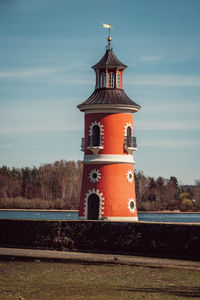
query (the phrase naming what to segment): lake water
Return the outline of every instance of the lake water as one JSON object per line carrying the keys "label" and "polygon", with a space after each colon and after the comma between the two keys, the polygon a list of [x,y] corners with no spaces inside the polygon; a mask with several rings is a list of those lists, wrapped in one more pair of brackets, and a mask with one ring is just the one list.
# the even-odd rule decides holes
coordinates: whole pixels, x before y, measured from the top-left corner
{"label": "lake water", "polygon": [[[7,210],[0,210],[0,219],[8,219],[41,220],[77,220],[78,218],[78,211],[39,211]],[[200,213],[138,213],[138,217],[139,221],[156,222],[169,222],[190,223],[200,223]]]}

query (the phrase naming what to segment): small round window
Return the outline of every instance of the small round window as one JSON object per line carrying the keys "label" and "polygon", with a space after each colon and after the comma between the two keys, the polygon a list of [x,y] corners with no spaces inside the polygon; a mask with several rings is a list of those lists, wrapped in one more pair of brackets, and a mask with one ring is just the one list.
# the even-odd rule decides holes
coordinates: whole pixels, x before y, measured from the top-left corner
{"label": "small round window", "polygon": [[132,170],[128,170],[128,171],[126,175],[128,182],[133,182],[133,174]]}
{"label": "small round window", "polygon": [[99,170],[98,169],[94,169],[90,171],[89,177],[90,181],[94,183],[99,181],[101,177],[101,174]]}
{"label": "small round window", "polygon": [[136,204],[134,199],[132,197],[131,199],[129,199],[128,204],[128,208],[132,214],[133,213],[134,213],[136,208]]}

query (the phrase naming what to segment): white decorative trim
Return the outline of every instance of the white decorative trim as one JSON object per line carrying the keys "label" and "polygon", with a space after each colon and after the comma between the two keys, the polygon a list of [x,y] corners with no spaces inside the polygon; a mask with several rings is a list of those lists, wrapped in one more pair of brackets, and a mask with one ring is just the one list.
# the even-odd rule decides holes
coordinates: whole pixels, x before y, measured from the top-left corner
{"label": "white decorative trim", "polygon": [[132,183],[133,181],[133,173],[131,169],[129,170],[128,171],[126,175],[128,182]]}
{"label": "white decorative trim", "polygon": [[99,120],[99,122],[95,121],[91,123],[89,130],[89,135],[92,136],[92,130],[94,126],[99,126],[100,130],[100,135],[103,136],[104,129],[103,128],[103,124],[102,126]]}
{"label": "white decorative trim", "polygon": [[126,155],[122,155],[104,154],[101,154],[97,155],[85,155],[84,158],[83,163],[86,164],[94,164],[98,163],[105,164],[120,163],[124,163],[135,164],[135,160],[134,162],[133,157],[131,154]]}
{"label": "white decorative trim", "polygon": [[138,221],[138,217],[104,217],[103,219],[106,221],[115,221],[124,222],[122,221],[127,222],[133,222]]}
{"label": "white decorative trim", "polygon": [[115,111],[120,110],[132,112],[137,112],[140,108],[141,107],[130,105],[114,104],[91,104],[89,105],[79,105],[78,108],[82,111],[88,112],[92,110],[97,110],[99,113],[101,110],[108,111],[112,110]]}
{"label": "white decorative trim", "polygon": [[98,152],[103,149],[103,146],[88,146],[87,149],[92,151],[94,155],[98,155]]}
{"label": "white decorative trim", "polygon": [[[92,169],[90,172],[89,176],[90,182],[94,182],[92,183],[98,182],[101,178],[101,174],[99,170],[97,169]],[[95,175],[97,176],[94,176]]]}
{"label": "white decorative trim", "polygon": [[134,199],[132,197],[131,199],[129,199],[128,204],[128,208],[132,214],[133,213],[134,213],[136,209],[136,203]]}
{"label": "white decorative trim", "polygon": [[99,193],[101,192],[97,189],[92,189],[87,192],[89,193],[86,193],[84,200],[84,213],[85,219],[88,219],[88,199],[90,195],[95,194],[99,197],[99,219],[103,217],[102,216],[104,213],[104,202],[103,193]]}
{"label": "white decorative trim", "polygon": [[130,123],[126,123],[124,131],[124,136],[127,136],[127,128],[130,127],[131,127],[131,136],[133,136],[133,125],[129,122]]}
{"label": "white decorative trim", "polygon": [[128,114],[132,116],[134,112],[130,112],[126,110],[121,109],[123,110],[106,109],[100,109],[102,110],[98,109],[99,110],[95,109],[93,110],[85,111],[84,110],[85,114],[89,114],[104,113],[118,113],[116,114],[121,113]]}
{"label": "white decorative trim", "polygon": [[133,147],[124,147],[124,149],[128,152],[126,153],[131,154],[135,151],[137,151],[137,148]]}
{"label": "white decorative trim", "polygon": [[[98,126],[100,130],[100,136],[102,140],[102,144],[103,143],[104,133],[103,125],[99,122],[96,121],[92,122],[89,128],[89,136],[92,137],[93,129],[94,126]],[[91,150],[94,155],[97,155],[100,150],[104,148],[103,147],[102,145],[96,146],[91,145],[86,148],[89,150]]]}
{"label": "white decorative trim", "polygon": [[[127,130],[130,126],[131,128],[131,138],[133,138],[133,127],[132,123],[128,122],[130,123],[126,123],[124,130],[124,136],[127,137]],[[124,148],[128,154],[132,154],[133,152],[137,150],[137,148],[133,147],[125,146],[124,144]]]}

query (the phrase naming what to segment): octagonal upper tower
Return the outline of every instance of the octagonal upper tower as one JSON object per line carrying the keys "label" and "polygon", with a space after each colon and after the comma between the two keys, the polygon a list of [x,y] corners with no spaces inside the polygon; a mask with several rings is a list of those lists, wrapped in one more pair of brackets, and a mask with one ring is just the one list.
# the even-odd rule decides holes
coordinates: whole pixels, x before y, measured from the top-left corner
{"label": "octagonal upper tower", "polygon": [[95,108],[104,109],[109,108],[130,110],[134,112],[138,111],[140,109],[140,105],[137,104],[127,96],[123,89],[123,71],[128,67],[120,61],[115,55],[112,48],[108,37],[108,44],[104,56],[99,60],[100,61],[91,67],[95,70],[96,76],[96,84],[95,89],[91,96],[77,107],[82,111]]}

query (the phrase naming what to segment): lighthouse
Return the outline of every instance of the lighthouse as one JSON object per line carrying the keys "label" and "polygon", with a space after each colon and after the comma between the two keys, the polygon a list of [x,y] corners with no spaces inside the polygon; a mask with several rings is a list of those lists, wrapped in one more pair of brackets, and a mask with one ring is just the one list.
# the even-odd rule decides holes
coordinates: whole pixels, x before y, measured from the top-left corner
{"label": "lighthouse", "polygon": [[82,138],[81,149],[84,153],[83,166],[83,172],[80,201],[79,216],[79,220],[96,220],[119,221],[138,221],[136,202],[134,172],[134,152],[137,148],[134,130],[133,116],[141,107],[128,97],[123,89],[123,73],[127,66],[120,61],[115,55],[112,48],[110,33],[109,36],[105,54],[96,64],[92,66],[96,75],[96,81],[95,90],[89,98],[76,107],[85,114],[84,138]]}

